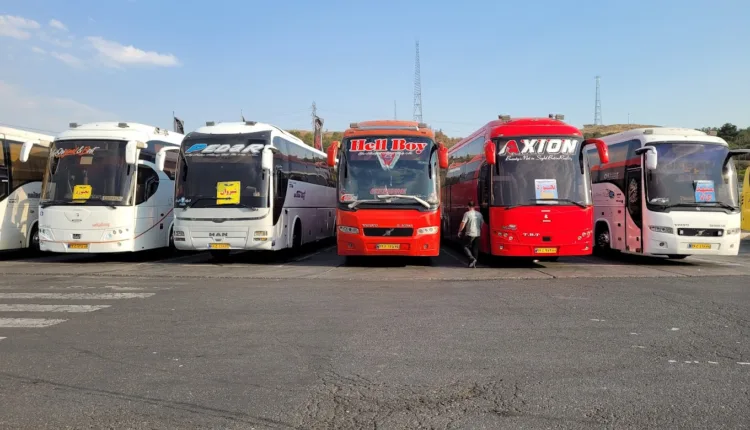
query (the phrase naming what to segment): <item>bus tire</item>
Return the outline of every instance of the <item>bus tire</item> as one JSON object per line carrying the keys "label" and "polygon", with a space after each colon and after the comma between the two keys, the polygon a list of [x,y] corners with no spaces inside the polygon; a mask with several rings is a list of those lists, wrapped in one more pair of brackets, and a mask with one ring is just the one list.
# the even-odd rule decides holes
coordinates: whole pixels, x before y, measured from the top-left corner
{"label": "bus tire", "polygon": [[594,254],[603,257],[611,255],[612,251],[611,244],[611,236],[610,232],[606,223],[601,222],[596,224],[595,230],[594,241]]}
{"label": "bus tire", "polygon": [[176,249],[174,239],[174,229],[175,228],[171,227],[170,228],[168,239],[167,254],[172,254],[176,252]]}
{"label": "bus tire", "polygon": [[302,240],[302,227],[301,223],[298,218],[295,222],[293,229],[292,245],[292,249],[296,251],[301,248]]}
{"label": "bus tire", "polygon": [[29,241],[28,250],[32,253],[39,253],[40,250],[38,227],[35,223],[31,230]]}

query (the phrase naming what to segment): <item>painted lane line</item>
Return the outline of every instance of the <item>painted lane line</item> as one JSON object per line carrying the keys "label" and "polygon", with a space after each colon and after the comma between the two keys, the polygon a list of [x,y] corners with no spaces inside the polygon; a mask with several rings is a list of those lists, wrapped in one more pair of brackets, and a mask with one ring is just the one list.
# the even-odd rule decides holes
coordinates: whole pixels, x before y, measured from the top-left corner
{"label": "painted lane line", "polygon": [[737,362],[738,365],[750,365],[750,362]]}
{"label": "painted lane line", "polygon": [[68,321],[64,319],[48,319],[26,318],[0,318],[0,328],[38,328],[47,327]]}
{"label": "painted lane line", "polygon": [[141,298],[147,298],[156,294],[154,293],[0,293],[0,300],[5,299],[49,299],[96,300],[122,299]]}
{"label": "painted lane line", "polygon": [[4,340],[5,339],[7,338],[5,337],[0,337],[0,341]]}
{"label": "painted lane line", "polygon": [[0,312],[62,312],[77,313],[90,312],[110,307],[110,305],[49,305],[27,304],[0,304]]}

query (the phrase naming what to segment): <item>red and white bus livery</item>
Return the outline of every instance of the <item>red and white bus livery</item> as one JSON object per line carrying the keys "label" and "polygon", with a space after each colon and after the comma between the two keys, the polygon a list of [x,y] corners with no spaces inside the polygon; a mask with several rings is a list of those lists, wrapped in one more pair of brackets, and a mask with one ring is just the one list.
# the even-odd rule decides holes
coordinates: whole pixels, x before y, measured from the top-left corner
{"label": "red and white bus livery", "polygon": [[[588,144],[578,129],[562,121],[563,115],[552,115],[548,118],[525,118],[513,119],[502,114],[498,120],[492,121],[451,148],[448,153],[449,163],[442,194],[444,208],[443,229],[446,238],[455,240],[458,227],[469,201],[475,201],[485,220],[480,241],[481,252],[495,256],[545,258],[555,259],[560,256],[591,255],[593,246],[593,208],[589,170],[582,150]],[[592,141],[602,158],[607,159],[607,150],[605,145]]]}
{"label": "red and white bus livery", "polygon": [[440,244],[440,169],[447,167],[447,150],[442,144],[435,142],[434,132],[425,124],[411,121],[384,120],[353,123],[345,133],[340,151],[338,142],[333,142],[328,151],[328,163],[332,166],[337,165],[337,254],[349,257],[378,255],[428,257],[439,256]]}

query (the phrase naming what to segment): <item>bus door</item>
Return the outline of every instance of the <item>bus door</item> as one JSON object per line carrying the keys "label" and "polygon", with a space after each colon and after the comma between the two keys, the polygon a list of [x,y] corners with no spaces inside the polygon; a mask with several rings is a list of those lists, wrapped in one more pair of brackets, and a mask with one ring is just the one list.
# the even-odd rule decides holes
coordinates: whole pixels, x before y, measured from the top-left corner
{"label": "bus door", "polygon": [[625,229],[626,251],[643,253],[642,240],[642,205],[643,185],[642,170],[641,166],[631,166],[626,169],[625,178],[627,186],[626,198],[625,225]]}
{"label": "bus door", "polygon": [[484,221],[480,237],[480,250],[486,253],[491,251],[490,235],[491,235],[489,212],[491,197],[491,183],[492,179],[491,172],[491,166],[484,162],[480,169],[478,183],[478,200],[477,204]]}
{"label": "bus door", "polygon": [[0,137],[0,201],[8,197],[10,190],[10,184],[7,165],[5,161],[5,150],[4,139]]}

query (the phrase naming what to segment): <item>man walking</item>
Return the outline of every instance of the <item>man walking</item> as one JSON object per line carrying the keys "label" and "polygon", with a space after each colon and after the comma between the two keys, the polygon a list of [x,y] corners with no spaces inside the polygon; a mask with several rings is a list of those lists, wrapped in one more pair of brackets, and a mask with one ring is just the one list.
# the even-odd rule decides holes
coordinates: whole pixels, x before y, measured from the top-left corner
{"label": "man walking", "polygon": [[479,238],[483,221],[483,217],[481,213],[475,210],[475,205],[473,201],[469,201],[468,206],[468,210],[464,215],[458,231],[458,236],[460,238],[465,227],[466,229],[466,236],[464,249],[469,259],[469,267],[475,268],[477,262],[479,250]]}

